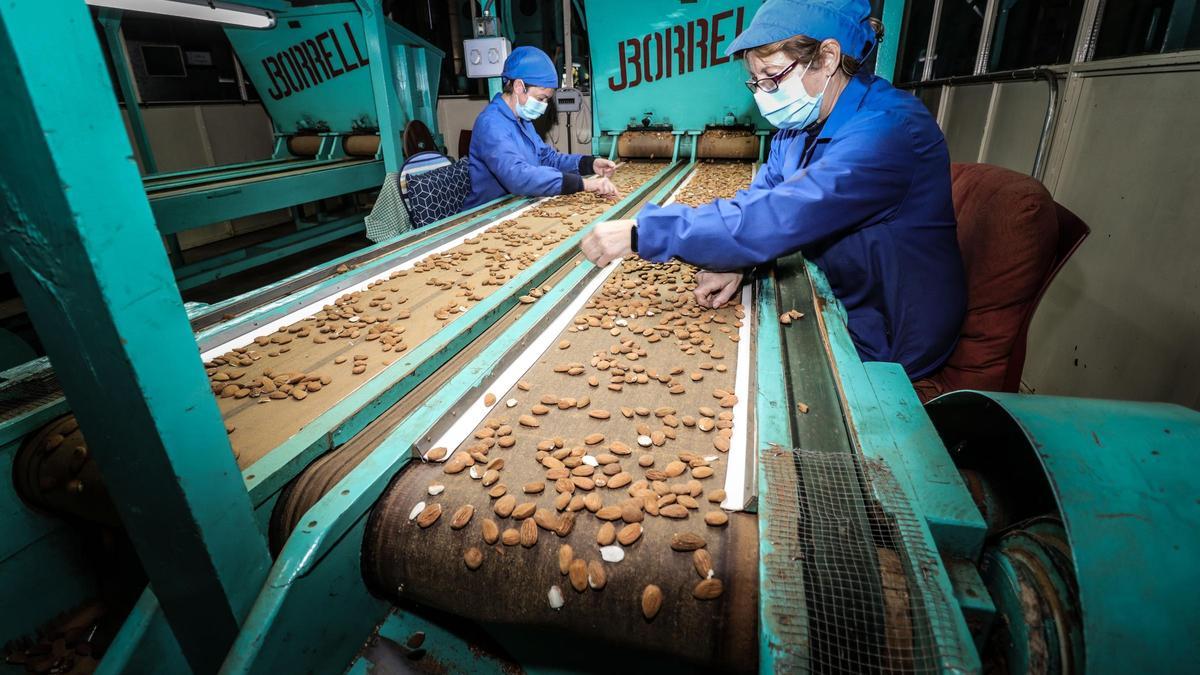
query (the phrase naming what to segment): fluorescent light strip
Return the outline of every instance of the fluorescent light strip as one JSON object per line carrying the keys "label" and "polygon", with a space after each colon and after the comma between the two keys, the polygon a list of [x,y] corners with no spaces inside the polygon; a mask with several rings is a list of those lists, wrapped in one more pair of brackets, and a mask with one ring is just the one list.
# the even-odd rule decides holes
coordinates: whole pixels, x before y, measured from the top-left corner
{"label": "fluorescent light strip", "polygon": [[202,360],[206,362],[231,350],[235,347],[249,344],[257,337],[274,334],[280,328],[310,317],[318,309],[332,303],[342,295],[364,290],[371,284],[378,280],[385,279],[394,271],[410,269],[414,267],[421,261],[433,255],[444,252],[461,244],[467,239],[477,236],[486,230],[502,222],[519,217],[522,213],[543,203],[550,198],[543,198],[518,210],[483,224],[431,250],[420,256],[388,268],[354,286],[342,289],[309,303],[278,319],[263,325],[251,332],[240,335],[202,353]]}
{"label": "fluorescent light strip", "polygon": [[192,19],[260,29],[274,28],[276,22],[272,13],[266,10],[230,3],[216,1],[198,3],[185,0],[85,0],[88,5],[105,8],[162,15],[177,18]]}
{"label": "fluorescent light strip", "polygon": [[[727,465],[725,485],[726,498],[721,505],[723,509],[731,511],[742,511],[745,505],[745,492],[746,486],[745,475],[747,467],[746,456],[748,450],[749,404],[750,397],[751,343],[750,327],[753,321],[751,284],[748,284],[742,288],[741,301],[745,314],[739,332],[739,340],[736,351],[737,355],[734,394],[738,398],[733,408],[733,428],[735,432],[731,439],[731,446],[727,456]],[[741,432],[737,432],[740,426]]]}

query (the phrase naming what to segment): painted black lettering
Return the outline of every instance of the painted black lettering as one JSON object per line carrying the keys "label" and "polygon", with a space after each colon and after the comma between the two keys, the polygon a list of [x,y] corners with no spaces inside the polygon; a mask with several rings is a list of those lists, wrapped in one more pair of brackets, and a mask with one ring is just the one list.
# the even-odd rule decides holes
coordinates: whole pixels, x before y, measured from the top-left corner
{"label": "painted black lettering", "polygon": [[305,42],[305,51],[310,55],[310,59],[324,74],[323,79],[331,79],[332,77],[328,63],[322,57],[321,53],[313,39],[307,39]]}
{"label": "painted black lettering", "polygon": [[667,31],[667,45],[668,56],[667,71],[671,71],[670,58],[673,53],[677,64],[677,74],[682,76],[685,72],[686,63],[685,54],[686,44],[685,31],[683,26],[676,25]]}
{"label": "painted black lettering", "polygon": [[289,50],[278,53],[282,64],[287,64],[283,72],[288,73],[290,67],[290,74],[295,77],[295,83],[293,83],[293,89],[298,92],[306,89],[310,86]]}
{"label": "painted black lettering", "polygon": [[617,44],[619,55],[619,61],[620,67],[618,71],[621,79],[618,83],[611,75],[608,79],[608,85],[611,91],[620,91],[624,89],[628,86],[628,79],[627,74],[628,64],[626,58],[626,43],[622,41]]}
{"label": "painted black lettering", "polygon": [[712,30],[710,44],[710,63],[714,66],[720,65],[728,62],[730,57],[724,56],[721,47],[721,43],[725,36],[720,33],[720,22],[733,16],[733,10],[726,10],[713,16],[712,21]]}
{"label": "painted black lettering", "polygon": [[280,100],[284,97],[279,84],[271,70],[270,62],[274,60],[273,57],[268,57],[262,60],[262,66],[271,84],[271,88],[267,91],[273,100]]}
{"label": "painted black lettering", "polygon": [[[708,23],[707,19],[700,18],[691,23],[691,34],[689,42],[693,44],[695,52],[699,57],[699,69],[708,68]],[[699,29],[699,36],[696,36],[697,29]],[[692,61],[689,58],[689,67]]]}
{"label": "painted black lettering", "polygon": [[305,74],[311,86],[315,86],[322,81],[303,47],[303,43],[293,45],[290,49],[299,66]]}
{"label": "painted black lettering", "polygon": [[630,81],[628,87],[632,88],[638,85],[642,82],[642,67],[641,42],[636,38],[627,39],[625,44],[632,48],[632,53],[628,57],[631,72],[635,75],[634,79]]}
{"label": "painted black lettering", "polygon": [[366,66],[369,62],[367,58],[363,56],[359,49],[350,26],[348,22],[344,22],[344,27],[351,46],[358,60],[358,66]]}
{"label": "painted black lettering", "polygon": [[322,56],[323,61],[325,61],[331,73],[331,78],[336,77],[344,73],[345,71],[336,67],[331,58],[333,54],[325,44],[324,41],[330,37],[329,31],[319,34],[316,38],[317,44]]}
{"label": "painted black lettering", "polygon": [[330,36],[333,41],[335,49],[337,50],[342,66],[344,72],[348,72],[359,67],[357,64],[352,64],[347,61],[345,54],[335,33],[330,33]]}

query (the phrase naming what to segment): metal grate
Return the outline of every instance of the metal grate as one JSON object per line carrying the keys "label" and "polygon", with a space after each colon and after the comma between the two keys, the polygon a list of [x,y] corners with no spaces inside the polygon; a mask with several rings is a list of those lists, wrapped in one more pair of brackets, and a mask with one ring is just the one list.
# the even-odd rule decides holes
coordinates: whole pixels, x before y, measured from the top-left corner
{"label": "metal grate", "polygon": [[0,379],[0,423],[13,419],[23,414],[59,399],[63,395],[55,374],[51,369],[46,368],[39,371],[21,375],[9,381]]}
{"label": "metal grate", "polygon": [[774,633],[775,672],[855,673],[929,672],[961,669],[964,661],[953,615],[956,606],[928,578],[927,571],[940,564],[936,554],[926,544],[920,526],[896,480],[882,463],[866,463],[859,454],[777,449],[764,450],[761,460],[768,488],[760,518],[766,516],[763,589],[765,627]]}

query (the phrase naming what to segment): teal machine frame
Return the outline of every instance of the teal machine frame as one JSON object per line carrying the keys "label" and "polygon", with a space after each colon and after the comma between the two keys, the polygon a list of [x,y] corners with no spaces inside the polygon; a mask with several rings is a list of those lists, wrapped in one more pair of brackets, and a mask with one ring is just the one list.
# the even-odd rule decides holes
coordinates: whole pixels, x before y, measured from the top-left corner
{"label": "teal machine frame", "polygon": [[[261,528],[280,487],[320,452],[344,443],[503,317],[516,299],[571,259],[578,234],[330,411],[313,430],[239,473],[196,354],[195,320],[202,322],[201,344],[281,313],[346,280],[306,272],[270,290],[270,300],[243,311],[252,298],[238,298],[190,321],[181,306],[111,89],[105,86],[99,47],[82,3],[59,1],[60,21],[45,22],[45,8],[17,2],[0,5],[0,57],[13,66],[0,74],[12,98],[13,143],[0,148],[0,188],[5,196],[0,254],[12,272],[61,382],[151,582],[101,664],[101,672],[222,672],[369,671],[370,663],[354,656],[371,632],[397,640],[418,628],[427,634],[426,649],[450,670],[500,671],[502,666],[444,627],[375,599],[364,587],[358,565],[366,514],[396,471],[413,459],[412,443],[432,430],[544,322],[546,313],[522,313],[381,439],[367,458],[308,511],[276,560],[268,559]],[[1077,620],[1011,624],[1015,655],[1033,664],[1050,644],[1057,659],[1101,672],[1178,670],[1200,658],[1187,621],[1198,600],[1190,582],[1200,542],[1191,455],[1200,443],[1200,414],[1177,407],[959,392],[940,398],[923,411],[903,371],[895,364],[861,362],[847,329],[844,312],[818,268],[794,256],[755,280],[754,329],[757,447],[765,453],[796,447],[857,455],[890,471],[918,519],[915,539],[941,557],[922,574],[918,593],[951,604],[954,610],[936,632],[959,658],[942,663],[943,672],[975,672],[987,634],[1020,614],[1029,591],[1080,599]],[[1059,535],[1048,535],[1045,523],[996,521],[989,490],[969,489],[960,472],[973,446],[1002,439],[998,448],[1033,464],[1022,490],[1044,488],[1053,500]],[[43,561],[51,572],[70,572],[67,537],[0,490],[4,529],[0,579],[26,583]],[[769,565],[781,564],[765,536],[760,553],[760,671],[803,665],[805,645],[788,637],[804,609]],[[435,242],[519,206],[509,200],[437,225],[438,231],[379,246],[360,268],[365,274],[429,249]],[[59,398],[31,406],[0,427],[5,464],[19,438],[66,408]],[[661,200],[686,178],[691,164],[675,163],[601,217],[623,214],[644,199]],[[588,264],[570,269],[541,302],[553,313],[595,272]],[[35,589],[12,589],[31,613],[79,598],[68,585],[37,601]],[[767,501],[759,501],[760,531],[788,523]],[[783,331],[776,318],[784,308],[810,308],[811,316]],[[518,659],[539,647],[519,639],[506,647]],[[1031,587],[1029,570],[1053,571],[1051,582]],[[7,629],[38,620],[5,616]],[[242,311],[233,320],[215,319],[214,311]],[[758,472],[760,496],[774,487]],[[75,117],[84,108],[90,112],[86,128]],[[694,8],[710,12],[719,1]]]}
{"label": "teal machine frame", "polygon": [[[125,101],[135,142],[147,172],[144,183],[159,230],[167,238],[176,266],[177,284],[184,290],[362,231],[362,213],[338,217],[303,217],[298,206],[380,187],[387,172],[397,172],[404,158],[401,136],[406,123],[418,121],[434,132],[436,145],[442,146],[436,118],[436,100],[443,52],[410,31],[385,18],[372,0],[297,7],[281,0],[260,0],[242,3],[274,12],[277,25],[265,30],[231,27],[224,29],[275,127],[275,149],[271,159],[165,173],[157,172],[132,78],[125,66],[124,43],[119,34],[120,10],[102,10],[100,17]],[[177,233],[208,224],[288,208],[298,231],[268,241],[185,265]],[[352,135],[377,135],[381,141],[374,157],[351,157],[343,150],[343,140]],[[299,135],[315,135],[322,141],[313,158],[301,158],[290,153],[288,140]]]}

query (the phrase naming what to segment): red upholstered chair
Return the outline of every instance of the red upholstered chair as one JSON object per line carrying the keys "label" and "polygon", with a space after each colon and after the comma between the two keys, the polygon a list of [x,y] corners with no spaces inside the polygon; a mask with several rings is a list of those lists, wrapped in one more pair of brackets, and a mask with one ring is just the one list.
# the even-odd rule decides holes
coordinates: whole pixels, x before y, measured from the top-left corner
{"label": "red upholstered chair", "polygon": [[1017,392],[1024,364],[1028,329],[1039,301],[1062,266],[1090,231],[1084,222],[1056,202],[1038,180],[994,165],[952,164],[952,191],[958,225],[958,239],[966,272],[968,307],[958,344],[942,370],[913,384],[922,402],[949,391],[964,389]]}

